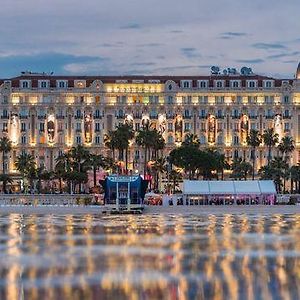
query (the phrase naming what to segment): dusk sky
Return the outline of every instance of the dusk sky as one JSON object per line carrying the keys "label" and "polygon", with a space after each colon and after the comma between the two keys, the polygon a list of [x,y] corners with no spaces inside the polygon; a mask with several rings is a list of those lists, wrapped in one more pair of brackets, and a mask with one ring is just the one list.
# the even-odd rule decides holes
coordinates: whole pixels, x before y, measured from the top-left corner
{"label": "dusk sky", "polygon": [[255,73],[281,77],[293,78],[300,58],[300,0],[273,1],[253,0],[249,1],[237,0],[187,0],[183,1],[169,0],[50,0],[1,0],[0,15],[0,77],[17,76],[21,71],[28,70],[39,72],[48,72],[52,71],[56,74],[64,74],[117,75],[121,74],[202,75],[209,74],[211,65],[218,65],[220,68],[250,66]]}

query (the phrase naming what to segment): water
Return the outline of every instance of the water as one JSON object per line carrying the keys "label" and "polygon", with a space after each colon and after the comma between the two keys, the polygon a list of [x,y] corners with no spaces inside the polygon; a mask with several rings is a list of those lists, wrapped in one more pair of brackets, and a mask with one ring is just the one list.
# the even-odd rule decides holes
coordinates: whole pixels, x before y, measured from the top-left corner
{"label": "water", "polygon": [[44,216],[35,215],[27,216],[16,215],[0,215],[0,299],[73,299],[247,299],[300,299],[300,215],[271,215],[267,216],[249,215],[197,216],[167,215],[117,216],[78,215]]}

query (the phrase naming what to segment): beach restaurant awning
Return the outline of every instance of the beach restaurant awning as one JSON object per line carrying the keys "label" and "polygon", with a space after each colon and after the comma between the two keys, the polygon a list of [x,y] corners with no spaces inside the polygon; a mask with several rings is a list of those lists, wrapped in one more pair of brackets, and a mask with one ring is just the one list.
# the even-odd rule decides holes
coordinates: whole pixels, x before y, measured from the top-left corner
{"label": "beach restaurant awning", "polygon": [[216,181],[184,180],[183,185],[183,194],[188,195],[234,195],[257,194],[255,195],[264,194],[277,194],[274,182],[271,180],[266,180],[232,181]]}

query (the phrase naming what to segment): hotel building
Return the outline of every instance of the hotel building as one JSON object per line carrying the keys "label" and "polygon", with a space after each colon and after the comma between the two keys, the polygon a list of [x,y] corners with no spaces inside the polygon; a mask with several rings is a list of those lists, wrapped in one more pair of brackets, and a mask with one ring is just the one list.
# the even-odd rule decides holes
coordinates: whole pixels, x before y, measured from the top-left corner
{"label": "hotel building", "polygon": [[[215,67],[209,76],[57,76],[27,72],[23,72],[21,76],[0,81],[0,137],[8,136],[12,142],[13,148],[9,155],[8,163],[5,167],[10,174],[16,172],[14,163],[20,152],[25,151],[33,155],[38,165],[45,165],[49,171],[55,167],[55,159],[64,151],[79,144],[89,147],[91,152],[107,155],[110,151],[104,145],[104,135],[115,128],[119,123],[130,122],[136,131],[146,125],[159,130],[164,136],[166,143],[165,154],[182,142],[188,133],[196,134],[199,138],[202,148],[213,147],[224,153],[229,160],[237,156],[249,159],[250,150],[245,140],[250,129],[257,129],[261,134],[266,128],[273,127],[281,139],[285,134],[293,137],[296,148],[291,158],[291,163],[296,164],[300,158],[300,63],[294,79],[278,79],[253,74],[249,68],[243,68],[240,74],[233,69],[220,73]],[[143,169],[143,151],[132,142],[129,161],[131,169]],[[266,147],[262,144],[257,151],[257,169],[266,163],[267,155]]]}

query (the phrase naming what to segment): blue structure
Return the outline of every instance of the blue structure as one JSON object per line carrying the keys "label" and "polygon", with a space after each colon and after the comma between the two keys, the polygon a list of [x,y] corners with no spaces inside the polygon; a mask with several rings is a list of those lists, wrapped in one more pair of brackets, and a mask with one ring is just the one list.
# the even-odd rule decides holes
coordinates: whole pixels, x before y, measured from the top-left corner
{"label": "blue structure", "polygon": [[118,210],[124,210],[141,209],[143,206],[144,199],[148,184],[148,180],[143,180],[141,176],[137,175],[138,176],[116,175],[111,175],[106,178],[102,183],[105,192],[104,199],[104,204]]}

